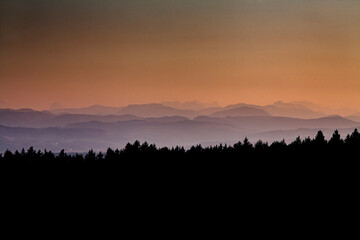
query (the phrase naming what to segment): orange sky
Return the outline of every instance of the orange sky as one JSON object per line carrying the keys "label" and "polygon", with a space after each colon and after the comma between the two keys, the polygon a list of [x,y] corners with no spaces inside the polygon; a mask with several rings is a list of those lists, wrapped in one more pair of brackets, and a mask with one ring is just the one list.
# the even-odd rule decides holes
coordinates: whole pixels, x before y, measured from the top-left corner
{"label": "orange sky", "polygon": [[55,101],[67,107],[76,107],[97,104],[120,106],[132,103],[197,100],[210,102],[215,101],[223,105],[239,102],[266,104],[276,101],[305,100],[331,107],[350,107],[360,109],[360,1],[345,0],[311,1],[302,0],[242,1],[199,0],[195,1],[183,0],[125,0],[121,1],[103,0],[13,1],[0,0],[0,107],[47,109]]}

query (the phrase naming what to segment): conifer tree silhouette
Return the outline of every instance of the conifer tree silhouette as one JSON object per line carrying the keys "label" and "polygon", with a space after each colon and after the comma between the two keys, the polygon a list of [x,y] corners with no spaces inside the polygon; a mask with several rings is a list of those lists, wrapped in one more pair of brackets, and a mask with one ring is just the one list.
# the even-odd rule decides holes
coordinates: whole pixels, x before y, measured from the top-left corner
{"label": "conifer tree silhouette", "polygon": [[338,130],[335,130],[330,140],[329,139],[329,144],[332,146],[337,146],[342,144],[343,142],[339,133]]}
{"label": "conifer tree silhouette", "polygon": [[324,145],[328,142],[325,140],[325,138],[322,131],[318,131],[318,132],[315,137],[314,142],[315,144],[320,145]]}

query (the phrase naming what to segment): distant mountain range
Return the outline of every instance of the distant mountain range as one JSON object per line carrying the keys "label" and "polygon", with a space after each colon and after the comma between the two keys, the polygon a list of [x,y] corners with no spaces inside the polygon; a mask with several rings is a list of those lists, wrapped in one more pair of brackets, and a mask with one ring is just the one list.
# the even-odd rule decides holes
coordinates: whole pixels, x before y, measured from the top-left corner
{"label": "distant mountain range", "polygon": [[260,139],[270,142],[284,139],[288,141],[294,140],[298,136],[305,137],[309,136],[313,137],[319,129],[323,130],[326,136],[330,136],[335,129],[339,129],[342,134],[350,133],[355,128],[360,127],[360,114],[350,115],[346,117],[338,116],[328,116],[321,112],[310,109],[302,103],[289,103],[277,102],[271,105],[261,106],[242,103],[221,107],[214,105],[202,105],[196,102],[180,104],[175,103],[157,104],[130,105],[125,107],[109,107],[98,105],[85,108],[69,109],[57,109],[49,111],[36,111],[29,109],[0,109],[0,153],[7,149],[17,150],[31,146],[36,148],[57,151],[64,149],[70,152],[83,152],[91,148],[98,151],[104,151],[108,147],[117,148],[135,140],[146,141],[162,146],[188,146],[200,143],[205,144],[214,144],[235,142],[247,137],[254,142]]}
{"label": "distant mountain range", "polygon": [[209,115],[211,117],[225,118],[226,117],[234,117],[253,116],[271,116],[269,113],[259,108],[253,107],[241,106],[243,107],[237,107],[221,111],[216,112]]}
{"label": "distant mountain range", "polygon": [[174,108],[186,110],[192,110],[197,111],[208,108],[219,108],[220,106],[219,104],[215,102],[209,103],[205,103],[197,101],[183,102],[179,102],[174,101],[170,102],[163,102],[161,103],[162,105]]}
{"label": "distant mountain range", "polygon": [[88,107],[82,108],[64,108],[54,109],[50,109],[51,112],[55,114],[62,114],[66,113],[71,114],[79,114],[98,115],[108,115],[117,114],[121,108],[117,107],[111,107],[99,105],[93,105]]}
{"label": "distant mountain range", "polygon": [[346,116],[346,118],[354,121],[360,122],[360,113],[356,113],[358,114],[354,114],[352,115]]}
{"label": "distant mountain range", "polygon": [[254,109],[258,109],[263,111],[261,115],[267,114],[275,116],[279,116],[301,118],[314,118],[323,117],[331,114],[328,114],[319,110],[321,108],[306,102],[294,102],[290,103],[276,102],[273,104],[264,106],[242,103],[221,107],[215,103],[207,104],[198,102],[186,102],[185,103],[173,102],[142,104],[130,105],[123,107],[111,107],[99,105],[95,105],[83,108],[64,108],[48,110],[52,113],[57,114],[62,114],[66,113],[71,114],[100,115],[122,115],[126,114],[135,115],[141,117],[181,116],[192,118],[198,116],[215,114],[219,112],[226,115],[226,110],[229,116],[245,116],[252,115],[251,113],[247,114],[243,111],[247,110],[245,109],[240,110],[238,115],[233,111],[229,111],[227,110],[237,109],[243,107],[247,107],[249,112],[250,111],[256,112],[257,115],[261,112]]}
{"label": "distant mountain range", "polygon": [[94,121],[112,122],[121,121],[126,121],[130,120],[141,119],[141,117],[136,116],[127,114],[123,115],[100,115],[78,114],[63,113],[58,115],[50,112],[44,111],[36,111],[28,109],[13,110],[11,109],[0,109],[0,124],[3,125],[13,127],[31,127],[35,128],[52,127],[62,127],[68,124],[79,122]]}

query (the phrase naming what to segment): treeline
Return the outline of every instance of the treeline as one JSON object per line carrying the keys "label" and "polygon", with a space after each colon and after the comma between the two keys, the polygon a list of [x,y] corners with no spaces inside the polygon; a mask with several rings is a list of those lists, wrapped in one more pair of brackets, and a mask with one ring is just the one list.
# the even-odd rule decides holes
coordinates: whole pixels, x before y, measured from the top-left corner
{"label": "treeline", "polygon": [[[360,134],[356,129],[343,140],[336,130],[328,141],[320,130],[314,138],[297,139],[288,144],[282,141],[269,144],[261,141],[251,144],[247,138],[231,146],[223,145],[208,147],[194,146],[187,150],[182,147],[166,148],[158,148],[153,144],[135,142],[120,150],[109,149],[104,153],[97,153],[91,150],[86,154],[68,154],[63,151],[57,154],[47,151],[36,151],[32,148],[18,152],[7,151],[0,155],[0,180],[6,188],[3,195],[8,204],[3,206],[16,206],[9,209],[8,219],[18,222],[19,216],[27,217],[25,223],[38,223],[31,218],[40,214],[45,220],[60,216],[77,227],[79,222],[84,222],[96,230],[102,224],[115,229],[131,229],[132,233],[150,233],[184,237],[194,233],[209,234],[241,233],[240,229],[251,230],[251,234],[257,234],[260,227],[267,234],[286,235],[285,229],[293,233],[302,233],[307,236],[314,230],[312,226],[322,234],[328,231],[328,227],[338,229],[341,224],[349,226],[351,218],[343,213],[353,213],[352,201],[356,200],[359,178]],[[46,220],[46,227],[63,226]],[[319,223],[327,227],[323,229]]]}
{"label": "treeline", "polygon": [[0,152],[0,162],[5,163],[17,162],[20,163],[40,163],[59,162],[71,164],[94,164],[104,162],[111,162],[123,160],[148,160],[152,159],[163,160],[177,160],[232,159],[258,159],[263,160],[272,158],[275,159],[301,159],[305,160],[316,157],[319,161],[325,158],[332,159],[340,157],[348,157],[357,153],[360,148],[360,134],[356,128],[352,133],[347,135],[345,139],[342,139],[337,129],[330,139],[326,140],[321,130],[317,134],[313,139],[309,137],[302,139],[298,137],[292,143],[288,144],[284,141],[276,141],[270,144],[260,140],[254,144],[250,143],[247,138],[232,145],[221,145],[206,147],[199,145],[193,146],[187,150],[182,147],[167,147],[157,148],[155,144],[141,143],[137,141],[127,144],[124,149],[118,149],[114,150],[110,148],[105,152],[97,153],[91,149],[87,154],[68,154],[63,150],[57,154],[47,150],[41,151],[35,151],[32,146],[27,150],[23,149],[19,151],[12,152],[8,150],[2,154]]}

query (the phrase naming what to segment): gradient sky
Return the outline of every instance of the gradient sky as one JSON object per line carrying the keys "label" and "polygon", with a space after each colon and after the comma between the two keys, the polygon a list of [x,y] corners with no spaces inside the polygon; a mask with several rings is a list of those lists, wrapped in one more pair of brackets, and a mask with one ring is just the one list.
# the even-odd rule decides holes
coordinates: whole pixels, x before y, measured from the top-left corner
{"label": "gradient sky", "polygon": [[67,107],[76,107],[97,104],[120,106],[128,104],[179,100],[216,101],[222,105],[239,102],[266,104],[276,101],[306,100],[327,106],[360,108],[360,1],[354,0],[237,0],[38,0],[0,0],[0,107],[30,107],[36,109],[48,109],[53,102],[58,102]]}

